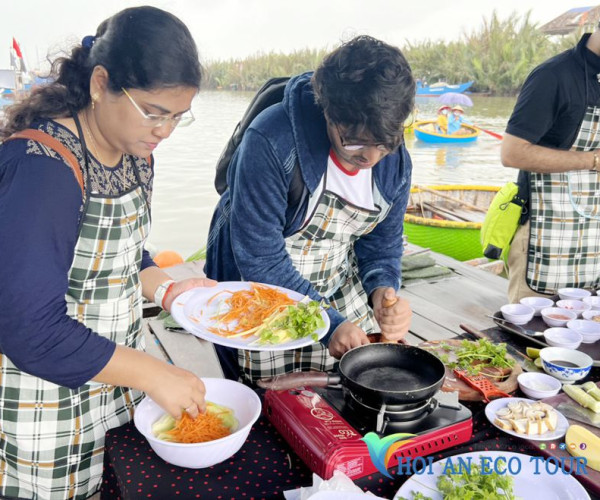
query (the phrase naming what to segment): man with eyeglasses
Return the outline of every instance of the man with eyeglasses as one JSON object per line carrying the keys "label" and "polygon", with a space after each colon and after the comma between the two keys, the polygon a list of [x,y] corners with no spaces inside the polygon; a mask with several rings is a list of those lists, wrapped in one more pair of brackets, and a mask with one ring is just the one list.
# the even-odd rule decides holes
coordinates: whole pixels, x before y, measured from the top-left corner
{"label": "man with eyeglasses", "polygon": [[[225,371],[230,378],[242,377],[252,382],[261,378],[298,370],[329,370],[348,349],[370,343],[366,335],[380,328],[386,339],[397,341],[405,336],[410,325],[411,312],[407,302],[395,296],[400,285],[403,219],[409,195],[412,164],[403,142],[403,124],[414,107],[415,84],[409,65],[399,49],[367,36],[359,36],[344,44],[327,56],[316,71],[293,77],[287,84],[283,101],[264,110],[247,129],[228,169],[228,187],[215,210],[208,239],[206,275],[220,281],[244,280],[278,285],[329,303],[330,331],[321,343],[291,351],[239,351],[217,348]],[[291,194],[291,187],[299,178],[305,189],[298,201]]]}

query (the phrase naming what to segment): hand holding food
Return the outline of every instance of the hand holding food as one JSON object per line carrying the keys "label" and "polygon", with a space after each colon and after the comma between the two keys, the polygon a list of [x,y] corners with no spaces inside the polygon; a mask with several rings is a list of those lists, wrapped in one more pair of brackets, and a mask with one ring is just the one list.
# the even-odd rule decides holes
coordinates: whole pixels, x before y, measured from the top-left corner
{"label": "hand holding food", "polygon": [[194,418],[200,413],[205,411],[206,406],[205,397],[206,390],[203,381],[192,373],[188,371],[166,363],[160,363],[160,369],[154,371],[144,388],[144,392],[162,408],[175,418],[180,418],[183,412]]}
{"label": "hand holding food", "polygon": [[169,291],[168,295],[166,295],[163,302],[163,306],[166,311],[170,311],[172,303],[178,296],[187,291],[199,287],[213,287],[218,283],[212,279],[204,278],[189,278],[174,283]]}
{"label": "hand holding food", "polygon": [[238,423],[233,411],[229,408],[210,402],[206,402],[206,412],[200,414],[195,418],[190,417],[185,411],[182,415],[181,418],[177,420],[167,413],[152,425],[152,432],[157,438],[165,441],[181,443],[197,443],[210,441],[224,437],[238,429]]}

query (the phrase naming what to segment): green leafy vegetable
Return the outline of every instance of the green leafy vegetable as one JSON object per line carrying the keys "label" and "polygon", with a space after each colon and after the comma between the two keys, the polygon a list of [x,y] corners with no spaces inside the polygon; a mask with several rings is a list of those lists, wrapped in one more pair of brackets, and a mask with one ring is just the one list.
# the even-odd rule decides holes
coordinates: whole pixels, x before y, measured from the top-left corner
{"label": "green leafy vegetable", "polygon": [[255,333],[259,338],[256,342],[260,344],[277,344],[302,338],[311,335],[314,341],[318,341],[318,336],[315,332],[319,329],[324,327],[325,323],[321,314],[321,304],[317,301],[312,301],[305,303],[300,302],[295,305],[287,306],[283,311],[276,314],[269,318]]}
{"label": "green leafy vegetable", "polygon": [[[481,466],[474,464],[469,468],[456,466],[448,467],[445,474],[438,476],[437,487],[444,500],[516,500],[513,490],[513,480],[511,476],[486,469],[483,475]],[[412,500],[432,500],[423,494],[412,492]],[[505,460],[498,460],[497,468],[504,472]],[[398,500],[408,500],[402,498]]]}
{"label": "green leafy vegetable", "polygon": [[[474,376],[480,374],[484,369],[492,367],[502,369],[507,368],[511,368],[515,363],[513,359],[507,357],[506,343],[493,344],[488,339],[480,339],[475,342],[463,340],[459,346],[455,346],[441,342],[440,347],[449,354],[433,352],[439,359],[451,369],[458,368],[466,370],[470,376]],[[487,373],[484,375],[493,377],[494,375]]]}

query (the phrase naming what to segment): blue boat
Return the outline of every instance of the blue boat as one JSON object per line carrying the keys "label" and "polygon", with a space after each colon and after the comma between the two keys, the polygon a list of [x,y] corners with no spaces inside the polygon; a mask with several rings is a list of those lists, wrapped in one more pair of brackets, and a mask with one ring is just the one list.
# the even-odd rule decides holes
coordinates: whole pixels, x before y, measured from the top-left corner
{"label": "blue boat", "polygon": [[436,121],[434,120],[416,122],[413,126],[415,137],[419,140],[429,143],[450,143],[459,144],[472,142],[476,140],[479,135],[479,130],[472,126],[463,123],[460,130],[461,133],[449,135],[447,134],[438,133],[435,129]]}
{"label": "blue boat", "polygon": [[420,80],[417,81],[416,94],[418,96],[423,96],[427,97],[432,96],[438,96],[448,92],[463,93],[473,85],[474,81],[453,85],[449,85],[442,82],[430,85],[424,86]]}

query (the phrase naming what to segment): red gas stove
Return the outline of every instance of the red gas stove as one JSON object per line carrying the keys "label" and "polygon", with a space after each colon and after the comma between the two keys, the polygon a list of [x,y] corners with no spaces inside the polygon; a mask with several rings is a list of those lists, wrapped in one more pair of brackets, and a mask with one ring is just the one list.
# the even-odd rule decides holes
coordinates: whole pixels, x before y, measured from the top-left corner
{"label": "red gas stove", "polygon": [[468,441],[472,435],[472,415],[469,409],[457,402],[445,404],[440,392],[429,401],[423,403],[424,409],[416,419],[395,418],[401,413],[414,415],[415,409],[387,412],[383,409],[366,408],[339,389],[331,388],[325,389],[305,387],[286,391],[266,391],[264,408],[268,418],[297,454],[313,472],[325,479],[330,478],[335,470],[340,470],[349,477],[354,479],[378,472],[370,458],[366,443],[360,439],[368,432],[373,431],[381,437],[399,432],[416,434],[411,443],[400,448],[388,463],[390,468],[397,466],[399,458],[411,458],[427,456],[439,451]]}

